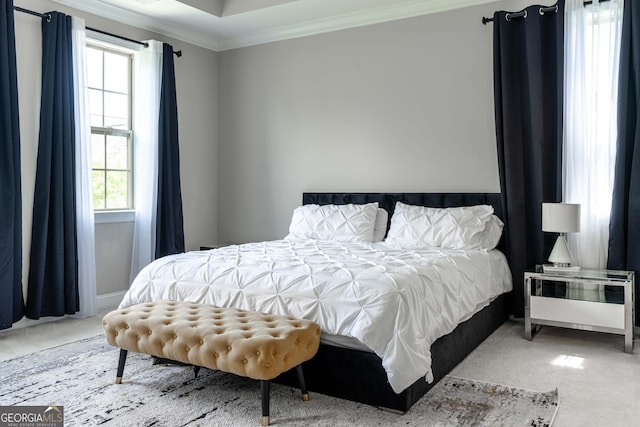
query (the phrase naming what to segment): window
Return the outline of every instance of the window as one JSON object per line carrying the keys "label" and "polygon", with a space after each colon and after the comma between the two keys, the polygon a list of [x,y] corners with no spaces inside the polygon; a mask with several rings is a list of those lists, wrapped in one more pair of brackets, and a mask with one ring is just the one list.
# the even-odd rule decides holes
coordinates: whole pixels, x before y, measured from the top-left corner
{"label": "window", "polygon": [[87,61],[89,104],[91,127],[92,155],[92,177],[94,210],[117,210],[133,208],[133,137],[131,111],[132,107],[132,55],[99,45],[88,44],[87,49]]}
{"label": "window", "polygon": [[606,268],[609,234],[609,220],[613,188],[616,151],[618,82],[618,71],[623,5],[623,0],[613,0],[585,6],[582,1],[573,1],[565,3],[566,14],[565,27],[565,82],[563,166],[564,179],[563,184],[564,202],[581,204],[581,231],[569,235],[569,246],[579,266],[590,268]]}

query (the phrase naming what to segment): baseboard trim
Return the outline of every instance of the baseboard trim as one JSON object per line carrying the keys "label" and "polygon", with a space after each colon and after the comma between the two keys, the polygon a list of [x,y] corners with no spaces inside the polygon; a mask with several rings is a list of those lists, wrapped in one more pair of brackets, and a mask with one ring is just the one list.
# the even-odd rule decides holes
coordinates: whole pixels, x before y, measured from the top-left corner
{"label": "baseboard trim", "polygon": [[99,295],[96,300],[96,305],[97,311],[105,310],[109,310],[117,308],[127,291],[123,290],[124,291],[120,291]]}
{"label": "baseboard trim", "polygon": [[[122,300],[127,291],[121,291],[109,293],[97,296],[96,301],[96,308],[97,312],[116,309]],[[43,317],[37,320],[25,318],[26,317],[15,323],[10,328],[0,331],[1,332],[19,329],[32,326],[53,322],[75,316],[71,315],[66,316],[52,317]]]}

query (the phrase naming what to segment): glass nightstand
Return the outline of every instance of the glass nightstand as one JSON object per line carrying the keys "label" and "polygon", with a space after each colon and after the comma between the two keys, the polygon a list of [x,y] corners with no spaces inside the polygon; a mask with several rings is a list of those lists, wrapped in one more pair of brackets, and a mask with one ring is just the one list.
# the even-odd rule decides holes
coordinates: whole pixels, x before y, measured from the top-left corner
{"label": "glass nightstand", "polygon": [[545,272],[543,266],[538,265],[534,272],[525,272],[525,338],[530,340],[542,325],[570,328],[624,335],[625,339],[625,352],[633,353],[634,309],[634,272],[628,271],[600,270],[582,269],[570,272],[550,271]]}

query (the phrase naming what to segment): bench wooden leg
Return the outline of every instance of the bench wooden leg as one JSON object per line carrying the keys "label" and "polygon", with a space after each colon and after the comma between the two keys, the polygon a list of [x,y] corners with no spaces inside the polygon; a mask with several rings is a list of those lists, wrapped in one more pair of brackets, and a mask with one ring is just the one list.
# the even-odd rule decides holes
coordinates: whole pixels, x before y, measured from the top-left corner
{"label": "bench wooden leg", "polygon": [[302,393],[302,397],[303,401],[308,401],[309,399],[309,395],[306,386],[303,373],[302,366],[301,364],[296,367],[296,369],[300,387]]}
{"label": "bench wooden leg", "polygon": [[121,384],[124,368],[126,361],[128,351],[123,349],[120,350],[119,361],[117,371],[117,375],[115,383],[117,384]]}
{"label": "bench wooden leg", "polygon": [[262,408],[262,426],[269,426],[270,422],[269,411],[269,394],[270,382],[267,380],[261,380]]}

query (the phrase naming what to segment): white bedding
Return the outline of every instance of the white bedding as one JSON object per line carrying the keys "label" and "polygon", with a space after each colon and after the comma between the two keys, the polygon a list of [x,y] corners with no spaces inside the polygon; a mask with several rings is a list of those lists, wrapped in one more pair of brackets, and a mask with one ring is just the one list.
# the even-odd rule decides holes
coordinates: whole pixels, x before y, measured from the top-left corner
{"label": "white bedding", "polygon": [[355,338],[380,356],[392,389],[399,393],[422,376],[432,381],[430,345],[438,338],[451,332],[459,324],[499,295],[512,289],[511,275],[505,257],[499,251],[471,250],[399,249],[380,243],[355,243],[309,240],[278,240],[274,241],[230,246],[208,251],[200,251],[168,256],[155,261],[142,270],[120,304],[122,308],[138,303],[164,299],[191,301],[305,318],[317,322],[325,333]]}

